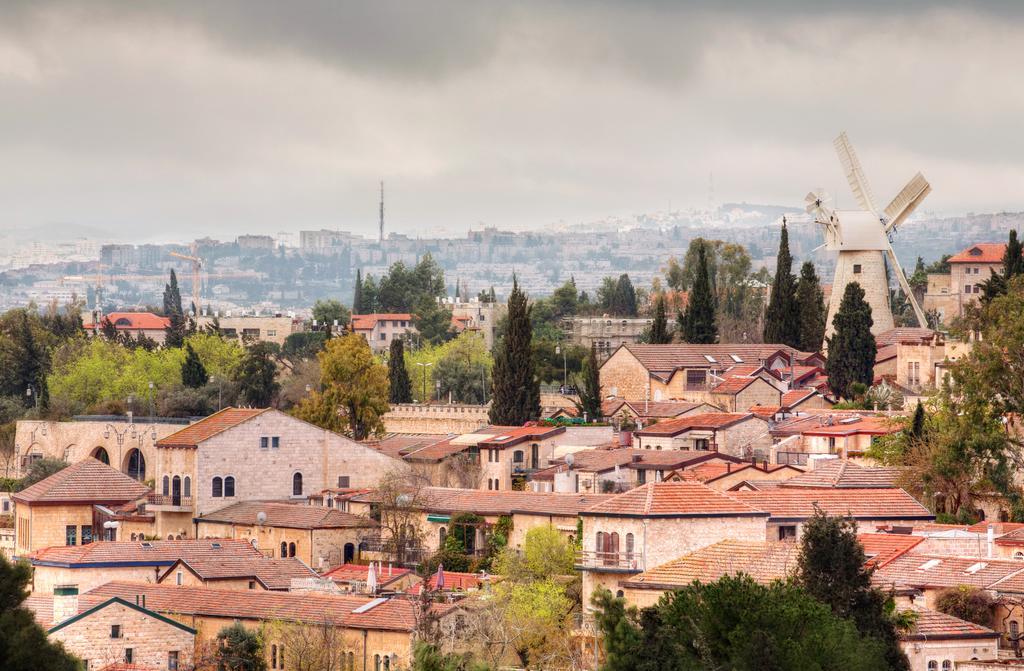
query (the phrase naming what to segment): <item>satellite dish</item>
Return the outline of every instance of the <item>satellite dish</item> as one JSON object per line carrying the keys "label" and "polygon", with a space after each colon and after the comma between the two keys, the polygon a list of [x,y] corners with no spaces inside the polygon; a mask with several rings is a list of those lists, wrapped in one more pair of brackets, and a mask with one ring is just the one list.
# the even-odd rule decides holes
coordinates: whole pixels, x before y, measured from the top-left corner
{"label": "satellite dish", "polygon": [[565,460],[566,465],[570,468],[572,468],[574,464],[575,460],[575,456],[571,453],[566,455]]}
{"label": "satellite dish", "polygon": [[263,511],[259,511],[256,516],[256,520],[259,525],[263,525],[266,523],[267,517],[266,513]]}
{"label": "satellite dish", "polygon": [[396,501],[397,505],[402,506],[408,506],[411,502],[411,496],[403,493],[396,497]]}

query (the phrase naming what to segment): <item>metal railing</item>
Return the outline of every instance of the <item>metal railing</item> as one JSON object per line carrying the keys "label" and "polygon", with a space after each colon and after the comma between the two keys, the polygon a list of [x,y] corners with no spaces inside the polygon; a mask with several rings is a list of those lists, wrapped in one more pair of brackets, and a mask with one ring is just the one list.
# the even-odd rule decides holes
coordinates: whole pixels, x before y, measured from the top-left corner
{"label": "metal railing", "polygon": [[597,570],[631,571],[640,572],[644,570],[644,561],[643,554],[639,552],[609,552],[584,550],[577,552],[575,564],[578,568]]}
{"label": "metal railing", "polygon": [[151,505],[164,506],[184,507],[189,508],[193,507],[193,496],[170,495],[166,495],[155,493],[149,493],[146,497],[146,502]]}
{"label": "metal railing", "polygon": [[776,453],[776,463],[782,465],[807,466],[809,453],[803,452],[781,451]]}

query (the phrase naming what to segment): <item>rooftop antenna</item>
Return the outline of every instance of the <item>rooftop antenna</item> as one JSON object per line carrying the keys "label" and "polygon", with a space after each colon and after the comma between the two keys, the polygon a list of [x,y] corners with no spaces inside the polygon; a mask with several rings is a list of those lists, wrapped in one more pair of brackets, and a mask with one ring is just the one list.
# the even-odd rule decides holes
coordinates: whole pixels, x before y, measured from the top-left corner
{"label": "rooftop antenna", "polygon": [[384,191],[383,180],[380,183],[380,193],[379,216],[379,243],[383,244],[384,236]]}

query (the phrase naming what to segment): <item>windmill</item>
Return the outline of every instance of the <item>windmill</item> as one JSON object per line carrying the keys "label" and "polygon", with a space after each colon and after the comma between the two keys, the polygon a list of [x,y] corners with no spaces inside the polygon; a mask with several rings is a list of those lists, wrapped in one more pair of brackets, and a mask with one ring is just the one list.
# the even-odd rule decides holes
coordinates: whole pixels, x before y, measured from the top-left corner
{"label": "windmill", "polygon": [[872,310],[872,333],[876,335],[895,327],[890,305],[886,261],[895,273],[920,326],[925,327],[927,323],[923,312],[912,291],[891,245],[890,236],[931,191],[930,185],[919,171],[882,211],[878,210],[869,184],[847,135],[844,131],[833,141],[836,151],[860,210],[832,210],[829,196],[822,189],[806,194],[806,210],[825,230],[825,248],[838,253],[826,324],[826,338],[833,334],[833,319],[838,309],[847,285],[857,281],[865,291],[865,298]]}

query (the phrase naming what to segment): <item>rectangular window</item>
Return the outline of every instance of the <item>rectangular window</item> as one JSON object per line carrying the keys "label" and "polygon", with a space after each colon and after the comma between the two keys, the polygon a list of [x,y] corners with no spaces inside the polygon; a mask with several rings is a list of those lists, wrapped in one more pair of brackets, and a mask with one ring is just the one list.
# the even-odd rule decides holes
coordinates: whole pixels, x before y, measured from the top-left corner
{"label": "rectangular window", "polygon": [[183,571],[179,570],[176,574],[176,584],[180,586],[183,585]]}
{"label": "rectangular window", "polygon": [[271,447],[274,449],[278,449],[280,446],[280,438],[279,436],[275,436],[271,438]]}
{"label": "rectangular window", "polygon": [[179,668],[179,651],[168,651],[168,671],[177,671]]}
{"label": "rectangular window", "polygon": [[694,449],[696,450],[705,451],[709,449],[709,443],[708,439],[704,438],[698,438],[694,440]]}
{"label": "rectangular window", "polygon": [[74,525],[66,525],[66,546],[73,546],[77,544],[77,527]]}
{"label": "rectangular window", "polygon": [[350,487],[350,476],[338,476],[338,488],[346,489]]}
{"label": "rectangular window", "polygon": [[964,293],[969,294],[971,293],[971,286],[969,285],[965,285],[964,289]]}
{"label": "rectangular window", "polygon": [[699,389],[705,387],[706,385],[707,374],[705,370],[687,370],[686,375],[686,387],[689,389]]}
{"label": "rectangular window", "polygon": [[120,639],[122,636],[121,629],[121,625],[117,624],[113,624],[115,625],[111,625],[111,629],[110,638],[115,639]]}
{"label": "rectangular window", "polygon": [[790,526],[782,526],[778,527],[778,541],[795,540],[796,536],[797,528],[794,524]]}
{"label": "rectangular window", "polygon": [[132,648],[126,648],[125,651],[124,660],[126,664],[132,664],[134,656]]}
{"label": "rectangular window", "polygon": [[89,544],[93,541],[92,532],[92,526],[82,525],[80,530],[81,534],[81,544],[84,545]]}
{"label": "rectangular window", "polygon": [[856,274],[860,274],[862,270],[862,268],[861,264],[854,264],[853,267],[853,273]]}
{"label": "rectangular window", "polygon": [[276,336],[276,330],[274,330],[268,329],[266,333],[267,336],[269,337]]}
{"label": "rectangular window", "polygon": [[646,483],[646,471],[640,468],[637,472],[637,478],[638,484],[642,485]]}
{"label": "rectangular window", "polygon": [[269,438],[265,436],[264,436],[260,438],[260,448],[263,449],[267,449],[269,446]]}
{"label": "rectangular window", "polygon": [[249,581],[248,586],[249,590],[255,590],[256,588],[256,582],[254,581]]}
{"label": "rectangular window", "polygon": [[379,335],[379,340],[384,341],[386,340],[386,334],[382,332]]}

